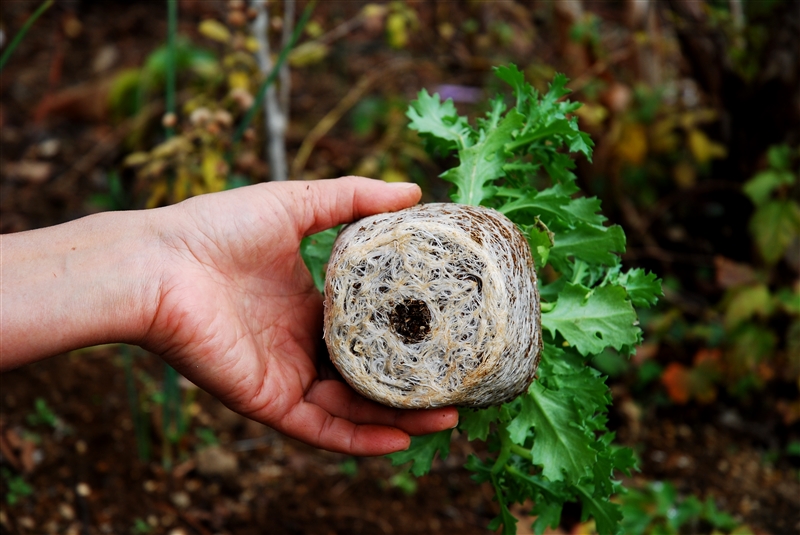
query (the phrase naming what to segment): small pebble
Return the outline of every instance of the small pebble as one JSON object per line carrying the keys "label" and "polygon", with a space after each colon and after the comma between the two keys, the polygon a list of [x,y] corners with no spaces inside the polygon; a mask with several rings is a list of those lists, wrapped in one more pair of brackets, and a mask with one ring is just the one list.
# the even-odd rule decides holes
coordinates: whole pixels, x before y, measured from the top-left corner
{"label": "small pebble", "polygon": [[191,500],[188,494],[182,491],[171,493],[170,497],[173,504],[180,509],[188,508],[191,504]]}
{"label": "small pebble", "polygon": [[81,482],[76,485],[76,491],[79,496],[83,497],[87,497],[91,494],[91,490],[90,486],[86,483]]}
{"label": "small pebble", "polygon": [[75,516],[74,510],[72,506],[66,503],[61,503],[59,506],[59,512],[65,520],[73,520]]}

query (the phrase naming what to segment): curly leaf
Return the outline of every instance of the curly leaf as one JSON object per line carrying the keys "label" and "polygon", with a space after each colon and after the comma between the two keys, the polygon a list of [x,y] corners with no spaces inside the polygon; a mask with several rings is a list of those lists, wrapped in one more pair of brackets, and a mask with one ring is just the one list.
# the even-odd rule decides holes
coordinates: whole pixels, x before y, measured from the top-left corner
{"label": "curly leaf", "polygon": [[394,467],[408,462],[412,462],[411,473],[418,477],[426,474],[430,471],[433,460],[438,450],[443,460],[449,455],[450,441],[452,430],[445,430],[440,432],[421,436],[412,437],[411,444],[407,450],[395,453],[388,456],[391,460]]}
{"label": "curly leaf", "polygon": [[655,305],[658,299],[663,293],[660,280],[652,273],[647,273],[643,268],[636,268],[621,274],[617,280],[617,283],[624,287],[632,303],[636,307],[647,307]]}
{"label": "curly leaf", "polygon": [[554,308],[550,311],[542,314],[542,327],[550,332],[553,337],[559,332],[569,344],[573,346],[584,356],[601,353],[607,346],[619,350],[624,346],[635,345],[639,339],[639,330],[635,311],[628,300],[625,290],[619,286],[603,286],[591,291],[582,286],[568,283],[564,287]]}
{"label": "curly leaf", "polygon": [[472,144],[471,139],[472,129],[465,118],[459,116],[451,98],[442,103],[438,94],[430,95],[425,89],[419,92],[417,100],[411,103],[407,112],[407,116],[411,121],[409,127],[415,130],[425,137],[431,137],[443,141],[442,145],[451,150],[454,148],[463,149],[468,147]]}
{"label": "curly leaf", "polygon": [[503,167],[505,160],[503,151],[505,143],[513,131],[521,126],[524,117],[512,109],[500,122],[495,129],[487,133],[483,140],[470,147],[459,151],[460,165],[445,172],[441,177],[456,185],[456,190],[452,197],[454,202],[476,206],[481,204],[483,200],[493,195],[493,189],[487,184],[504,175]]}

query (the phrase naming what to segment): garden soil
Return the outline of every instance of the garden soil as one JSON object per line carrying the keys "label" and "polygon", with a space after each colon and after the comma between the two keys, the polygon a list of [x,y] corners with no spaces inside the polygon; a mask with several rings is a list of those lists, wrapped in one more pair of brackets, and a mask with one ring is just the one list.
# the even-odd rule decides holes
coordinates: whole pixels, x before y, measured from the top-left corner
{"label": "garden soil", "polygon": [[[128,533],[214,534],[467,534],[487,533],[487,523],[500,512],[489,485],[474,483],[462,465],[469,454],[487,455],[457,435],[448,458],[435,460],[431,473],[415,481],[384,458],[356,459],[310,448],[235,414],[192,385],[181,383],[188,429],[166,452],[158,394],[164,368],[158,357],[132,350],[139,409],[148,434],[138,440],[126,382],[124,351],[119,345],[78,351],[0,375],[0,492],[0,533],[19,534],[59,533],[73,534]],[[0,79],[0,132],[2,173],[0,188],[1,231],[14,232],[59,223],[97,210],[92,197],[107,190],[108,169],[120,168],[128,132],[97,104],[116,71],[141,64],[166,33],[165,13],[157,4],[140,2],[113,4],[87,1],[59,3],[37,23],[15,54]],[[797,461],[772,455],[786,443],[787,433],[764,400],[744,411],[720,400],[699,408],[639,404],[624,381],[613,385],[616,397],[610,421],[621,442],[633,448],[641,460],[639,471],[625,481],[635,487],[656,480],[671,481],[681,494],[714,499],[718,506],[760,533],[779,535],[800,532],[800,486]],[[293,121],[289,136],[290,151],[296,151],[305,134],[341,97],[350,83],[386,60],[384,48],[374,47],[355,31],[344,48],[351,54],[294,74]],[[374,148],[351,138],[345,130],[320,142],[307,167],[329,177],[345,171]],[[384,81],[409,97],[448,68],[465,74],[457,82],[469,83],[483,64],[448,64],[435,57],[413,65],[401,78]],[[196,36],[197,21],[221,13],[218,3],[181,1],[181,32]],[[580,510],[569,506],[559,533],[583,533],[590,528],[580,522]],[[359,5],[344,2],[320,4],[321,16],[351,17]],[[29,11],[23,1],[4,5],[3,16],[16,29]],[[530,523],[524,506],[514,508],[522,534]],[[150,449],[145,461],[142,445]]]}

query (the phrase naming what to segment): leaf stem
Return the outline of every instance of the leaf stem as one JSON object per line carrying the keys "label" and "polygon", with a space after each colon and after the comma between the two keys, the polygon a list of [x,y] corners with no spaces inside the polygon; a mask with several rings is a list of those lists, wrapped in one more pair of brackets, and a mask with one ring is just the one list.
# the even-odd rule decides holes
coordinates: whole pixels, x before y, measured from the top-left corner
{"label": "leaf stem", "polygon": [[540,302],[540,309],[542,313],[550,312],[551,311],[555,308],[556,304],[557,303]]}
{"label": "leaf stem", "polygon": [[493,477],[501,471],[506,465],[512,453],[512,448],[514,445],[510,438],[510,435],[506,427],[498,427],[498,433],[500,436],[501,448],[497,458],[491,470]]}
{"label": "leaf stem", "polygon": [[529,461],[533,461],[533,456],[530,450],[516,444],[511,443],[510,447],[510,451],[515,454]]}

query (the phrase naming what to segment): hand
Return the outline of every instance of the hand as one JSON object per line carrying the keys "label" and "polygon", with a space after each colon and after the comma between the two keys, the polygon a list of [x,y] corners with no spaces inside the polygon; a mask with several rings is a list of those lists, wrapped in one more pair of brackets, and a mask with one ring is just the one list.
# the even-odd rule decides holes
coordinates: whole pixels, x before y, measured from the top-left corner
{"label": "hand", "polygon": [[216,194],[201,196],[153,213],[164,245],[158,268],[158,295],[152,322],[141,344],[160,355],[182,374],[223,401],[231,409],[300,440],[325,449],[359,455],[378,455],[407,448],[410,434],[426,434],[455,426],[458,412],[451,408],[426,411],[394,410],[366,400],[340,381],[319,379],[317,371],[318,357],[322,351],[322,300],[298,252],[301,237],[374,213],[397,210],[417,203],[421,194],[415,185],[389,185],[377,181],[350,177],[336,180],[263,184]]}

